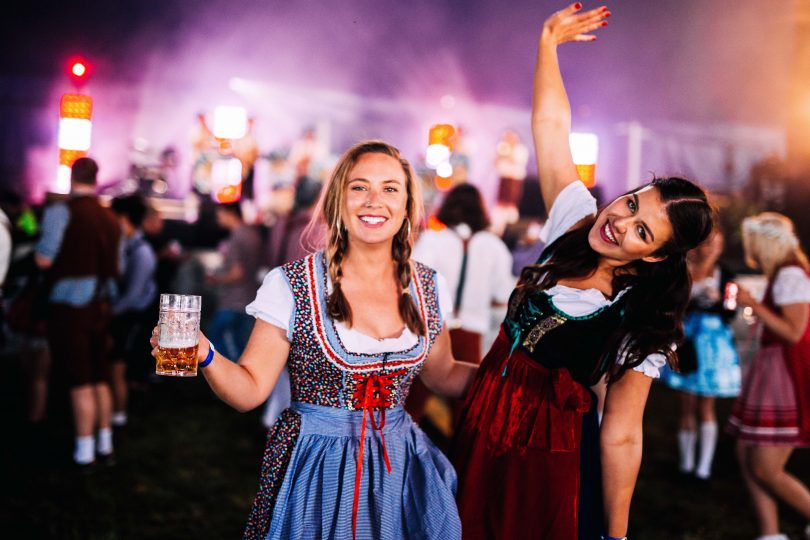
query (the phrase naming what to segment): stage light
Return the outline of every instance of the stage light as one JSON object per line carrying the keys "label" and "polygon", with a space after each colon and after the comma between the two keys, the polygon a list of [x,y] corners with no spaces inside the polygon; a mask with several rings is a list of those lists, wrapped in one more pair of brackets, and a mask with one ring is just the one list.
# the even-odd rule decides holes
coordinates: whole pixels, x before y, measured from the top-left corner
{"label": "stage light", "polygon": [[82,77],[86,74],[87,70],[86,66],[81,62],[77,62],[72,65],[71,72],[75,77]]}
{"label": "stage light", "polygon": [[446,228],[446,225],[438,219],[434,214],[428,217],[427,228],[434,231],[440,231]]}
{"label": "stage light", "polygon": [[453,181],[452,177],[443,177],[436,175],[434,182],[437,190],[443,192],[447,191],[453,186]]}
{"label": "stage light", "polygon": [[92,120],[93,102],[90,96],[79,94],[63,94],[60,100],[60,116],[58,128],[59,165],[54,191],[58,193],[68,193],[70,189],[70,168],[77,158],[86,156],[91,146],[92,134]]}
{"label": "stage light", "polygon": [[436,172],[437,176],[441,177],[448,178],[452,177],[453,173],[453,168],[449,161],[445,161],[441,163],[436,167]]}
{"label": "stage light", "polygon": [[57,170],[57,177],[53,192],[66,194],[70,192],[71,177],[71,166],[60,164]]}
{"label": "stage light", "polygon": [[214,117],[214,126],[213,128],[214,136],[220,139],[241,139],[247,132],[247,112],[243,107],[227,106],[219,106],[215,108]]}
{"label": "stage light", "polygon": [[455,128],[451,125],[447,124],[435,124],[429,130],[429,144],[426,151],[425,160],[427,166],[434,169],[444,162],[450,161],[449,160],[452,149],[451,139],[455,132]]}
{"label": "stage light", "polygon": [[434,169],[440,165],[440,164],[448,161],[451,153],[449,148],[442,144],[431,144],[427,149],[425,159],[427,166]]}
{"label": "stage light", "polygon": [[80,151],[86,152],[90,149],[92,125],[90,120],[71,118],[61,118],[59,123],[58,144],[60,149]]}
{"label": "stage light", "polygon": [[80,94],[63,94],[60,100],[60,118],[73,118],[90,120],[92,116],[92,110],[93,104],[91,96]]}
{"label": "stage light", "polygon": [[578,175],[584,184],[589,188],[593,187],[596,183],[595,170],[598,153],[598,138],[595,134],[589,133],[571,133],[569,136],[569,141],[572,157],[576,167]]}
{"label": "stage light", "polygon": [[215,160],[212,165],[211,176],[212,187],[211,192],[214,200],[220,203],[229,203],[238,201],[241,197],[242,167],[241,161],[235,157]]}
{"label": "stage light", "polygon": [[451,138],[455,133],[455,128],[449,124],[436,124],[429,129],[429,145],[433,145],[438,144],[446,146],[448,149],[452,150]]}
{"label": "stage light", "polygon": [[81,86],[86,82],[90,74],[91,70],[90,64],[85,59],[81,57],[74,56],[67,61],[67,71],[70,78],[76,86]]}

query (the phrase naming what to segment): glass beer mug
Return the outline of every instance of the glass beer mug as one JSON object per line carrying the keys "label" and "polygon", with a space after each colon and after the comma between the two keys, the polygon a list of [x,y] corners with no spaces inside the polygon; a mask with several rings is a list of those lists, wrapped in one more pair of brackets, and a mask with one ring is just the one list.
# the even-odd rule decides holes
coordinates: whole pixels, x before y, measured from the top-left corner
{"label": "glass beer mug", "polygon": [[156,358],[156,374],[169,376],[188,377],[197,375],[197,357],[200,322],[201,297],[193,295],[161,294],[160,301],[158,344]]}

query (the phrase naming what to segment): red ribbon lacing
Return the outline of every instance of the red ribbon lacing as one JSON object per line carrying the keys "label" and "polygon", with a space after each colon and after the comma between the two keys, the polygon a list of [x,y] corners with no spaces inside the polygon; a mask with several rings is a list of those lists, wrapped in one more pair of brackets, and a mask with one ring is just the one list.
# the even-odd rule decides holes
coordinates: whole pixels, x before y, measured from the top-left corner
{"label": "red ribbon lacing", "polygon": [[[354,375],[353,377],[357,384],[354,394],[355,406],[361,408],[363,412],[355,480],[352,516],[352,538],[356,539],[356,531],[364,453],[364,449],[367,415],[370,421],[372,430],[379,431],[385,464],[389,475],[392,469],[386,447],[384,435],[382,430],[385,425],[386,417],[386,409],[390,406],[391,388],[394,383],[394,378],[400,372],[394,372],[384,375],[371,374],[366,377],[362,375]],[[374,409],[379,409],[379,422],[374,415]]]}

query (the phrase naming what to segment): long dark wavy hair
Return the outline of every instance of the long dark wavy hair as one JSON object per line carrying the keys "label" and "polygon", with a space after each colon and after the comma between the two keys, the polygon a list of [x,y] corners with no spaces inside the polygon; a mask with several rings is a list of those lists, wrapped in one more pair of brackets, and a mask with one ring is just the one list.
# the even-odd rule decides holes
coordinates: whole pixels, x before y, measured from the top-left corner
{"label": "long dark wavy hair", "polygon": [[[690,295],[691,282],[686,265],[686,253],[706,239],[713,227],[714,213],[703,190],[688,180],[676,177],[654,178],[650,183],[657,191],[666,209],[673,232],[671,238],[653,255],[666,258],[657,262],[649,262],[638,259],[615,269],[612,284],[614,294],[626,288],[625,313],[620,326],[606,345],[605,358],[609,380],[617,380],[625,371],[639,365],[649,354],[660,353],[665,355],[670,366],[677,369],[677,356],[670,346],[683,340],[682,320]],[[579,227],[567,232],[549,246],[543,263],[523,268],[518,285],[519,294],[523,297],[537,290],[545,290],[564,278],[584,278],[594,274],[601,257],[589,244],[588,235],[596,217]],[[643,186],[624,195],[632,194],[648,186]],[[620,354],[625,357],[622,363],[616,361]]]}

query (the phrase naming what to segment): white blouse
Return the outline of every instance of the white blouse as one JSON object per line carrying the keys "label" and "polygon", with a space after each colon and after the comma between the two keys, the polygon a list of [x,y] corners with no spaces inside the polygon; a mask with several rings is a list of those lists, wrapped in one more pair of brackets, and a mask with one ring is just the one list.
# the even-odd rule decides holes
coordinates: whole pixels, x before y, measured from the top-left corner
{"label": "white blouse", "polygon": [[777,273],[773,285],[773,299],[775,304],[779,306],[800,303],[810,303],[810,278],[804,270],[799,267],[793,266],[781,268]]}
{"label": "white blouse", "polygon": [[[292,329],[295,306],[293,294],[288,282],[281,268],[274,269],[267,274],[257,292],[255,300],[246,306],[246,313],[286,331],[288,341],[292,339]],[[369,336],[347,326],[343,322],[337,321],[335,326],[341,341],[347,350],[355,353],[370,354],[377,354],[408,349],[417,343],[418,337],[406,326],[398,337],[379,339]],[[452,298],[446,282],[441,275],[437,275],[437,282],[440,311],[443,321],[452,308]],[[332,281],[327,275],[327,291],[332,292]]]}
{"label": "white blouse", "polygon": [[[549,218],[540,234],[547,246],[561,236],[582,219],[596,214],[597,208],[595,199],[581,181],[576,181],[563,189],[555,200],[549,213]],[[617,301],[627,291],[621,291],[611,300],[606,299],[602,292],[595,288],[580,289],[562,285],[555,285],[545,291],[550,295],[552,303],[560,310],[569,315],[579,317],[586,316]],[[666,357],[662,354],[656,353],[646,357],[643,362],[632,369],[653,378],[658,378],[663,367],[666,363]],[[618,361],[623,362],[625,357],[623,354]]]}

